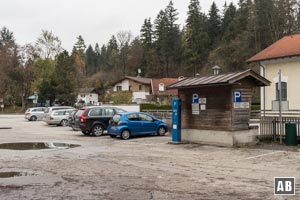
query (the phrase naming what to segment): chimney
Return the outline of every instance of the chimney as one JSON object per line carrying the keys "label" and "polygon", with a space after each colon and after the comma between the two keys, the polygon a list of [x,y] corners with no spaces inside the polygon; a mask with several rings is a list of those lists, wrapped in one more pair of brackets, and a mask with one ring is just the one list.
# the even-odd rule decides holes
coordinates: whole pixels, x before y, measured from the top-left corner
{"label": "chimney", "polygon": [[220,67],[216,65],[217,66],[212,67],[213,71],[214,76],[215,75],[219,75]]}
{"label": "chimney", "polygon": [[141,76],[141,69],[139,67],[138,70],[137,78],[140,78]]}

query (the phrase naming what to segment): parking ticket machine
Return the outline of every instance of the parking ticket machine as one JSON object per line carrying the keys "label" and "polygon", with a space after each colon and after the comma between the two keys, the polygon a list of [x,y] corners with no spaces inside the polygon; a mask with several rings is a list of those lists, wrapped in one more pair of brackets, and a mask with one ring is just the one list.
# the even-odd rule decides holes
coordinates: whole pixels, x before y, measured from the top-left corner
{"label": "parking ticket machine", "polygon": [[178,98],[173,98],[172,101],[172,142],[181,142],[181,100]]}

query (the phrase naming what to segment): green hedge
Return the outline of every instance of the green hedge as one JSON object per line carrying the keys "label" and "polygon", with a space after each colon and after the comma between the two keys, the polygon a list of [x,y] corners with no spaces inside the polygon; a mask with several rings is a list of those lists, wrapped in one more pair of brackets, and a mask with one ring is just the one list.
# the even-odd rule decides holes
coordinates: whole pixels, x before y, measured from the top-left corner
{"label": "green hedge", "polygon": [[260,105],[254,105],[256,104],[252,105],[254,104],[251,105],[251,110],[260,110]]}
{"label": "green hedge", "polygon": [[172,108],[172,106],[171,105],[167,105],[151,104],[140,104],[140,109],[141,111],[146,110],[171,110]]}

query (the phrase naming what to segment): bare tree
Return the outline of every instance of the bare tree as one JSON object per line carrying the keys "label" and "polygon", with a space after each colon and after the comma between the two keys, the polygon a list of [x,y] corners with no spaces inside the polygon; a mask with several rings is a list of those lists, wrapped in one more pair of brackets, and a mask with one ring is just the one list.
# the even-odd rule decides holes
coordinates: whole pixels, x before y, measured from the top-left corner
{"label": "bare tree", "polygon": [[117,38],[119,42],[119,46],[121,62],[123,66],[123,76],[127,75],[126,74],[126,72],[128,57],[129,43],[130,43],[132,36],[131,32],[129,31],[121,31],[117,33]]}
{"label": "bare tree", "polygon": [[40,57],[46,59],[53,58],[59,53],[62,51],[61,42],[59,38],[52,33],[52,31],[42,30],[42,34],[40,36],[37,40],[36,45],[37,50],[39,53]]}

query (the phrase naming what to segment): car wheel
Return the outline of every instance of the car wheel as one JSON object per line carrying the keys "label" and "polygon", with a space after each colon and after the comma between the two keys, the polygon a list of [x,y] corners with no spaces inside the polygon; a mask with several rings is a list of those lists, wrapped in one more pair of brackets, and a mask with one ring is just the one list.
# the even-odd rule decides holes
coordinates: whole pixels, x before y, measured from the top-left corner
{"label": "car wheel", "polygon": [[30,121],[36,121],[37,119],[37,117],[35,116],[31,116],[30,119]]}
{"label": "car wheel", "polygon": [[77,130],[72,124],[71,127],[73,131],[77,131]]}
{"label": "car wheel", "polygon": [[67,126],[68,125],[68,121],[66,119],[62,119],[64,120],[61,120],[60,125],[63,126]]}
{"label": "car wheel", "polygon": [[82,131],[83,134],[89,136],[90,134],[90,132],[86,131]]}
{"label": "car wheel", "polygon": [[124,130],[121,134],[121,138],[125,140],[129,139],[131,135],[129,131],[128,130]]}
{"label": "car wheel", "polygon": [[116,138],[118,136],[114,135],[110,135],[111,138]]}
{"label": "car wheel", "polygon": [[95,125],[92,129],[92,131],[91,131],[94,136],[101,136],[103,134],[104,130],[103,126],[101,125]]}
{"label": "car wheel", "polygon": [[161,126],[161,128],[160,126],[157,132],[159,136],[164,136],[166,133],[166,129],[165,128]]}

